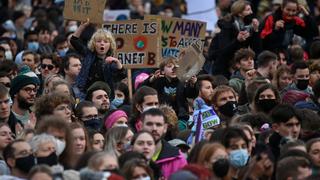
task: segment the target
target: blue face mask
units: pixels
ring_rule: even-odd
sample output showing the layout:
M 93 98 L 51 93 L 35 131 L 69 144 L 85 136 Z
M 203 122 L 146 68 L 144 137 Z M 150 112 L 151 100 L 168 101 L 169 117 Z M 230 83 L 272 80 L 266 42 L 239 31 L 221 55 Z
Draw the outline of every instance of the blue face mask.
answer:
M 229 160 L 231 165 L 236 168 L 240 168 L 245 166 L 246 165 L 249 158 L 249 155 L 247 149 L 237 149 L 239 150 L 234 150 L 230 152 L 229 156 Z
M 54 0 L 55 5 L 56 4 L 60 4 L 64 2 L 64 0 Z
M 112 103 L 113 106 L 118 107 L 123 104 L 124 100 L 125 99 L 118 98 L 114 98 L 111 103 Z
M 99 131 L 102 125 L 102 121 L 98 118 L 94 118 L 86 121 L 83 121 L 85 127 L 89 129 L 96 130 L 98 130 Z
M 58 50 L 57 52 L 60 57 L 65 57 L 67 52 L 67 51 L 70 49 L 66 48 L 62 50 Z
M 30 50 L 35 52 L 38 51 L 39 47 L 39 43 L 37 42 L 28 42 L 27 46 L 29 47 L 26 47 Z

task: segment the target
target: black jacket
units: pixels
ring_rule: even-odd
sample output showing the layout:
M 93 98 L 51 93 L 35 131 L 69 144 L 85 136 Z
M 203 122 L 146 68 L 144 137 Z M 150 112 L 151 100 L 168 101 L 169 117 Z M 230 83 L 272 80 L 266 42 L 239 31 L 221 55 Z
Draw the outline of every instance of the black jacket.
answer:
M 196 97 L 195 90 L 194 88 L 189 85 L 189 83 L 182 83 L 178 78 L 172 79 L 170 82 L 167 78 L 163 77 L 156 79 L 151 83 L 149 82 L 150 77 L 144 81 L 142 85 L 150 86 L 151 87 L 157 90 L 159 98 L 160 103 L 163 104 L 167 104 L 173 107 L 179 119 L 185 119 L 187 120 L 189 118 L 188 111 L 187 97 L 192 98 Z
M 229 79 L 230 75 L 231 75 L 229 71 L 232 63 L 233 57 L 236 51 L 242 48 L 247 48 L 249 47 L 254 50 L 257 55 L 261 50 L 261 41 L 259 36 L 259 32 L 250 31 L 250 37 L 246 40 L 240 43 L 237 39 L 238 34 L 240 30 L 236 25 L 234 17 L 229 20 L 221 19 L 217 22 L 217 24 L 221 31 L 215 35 L 211 42 L 209 49 L 208 60 L 210 61 L 214 61 L 212 69 L 212 75 L 223 75 Z

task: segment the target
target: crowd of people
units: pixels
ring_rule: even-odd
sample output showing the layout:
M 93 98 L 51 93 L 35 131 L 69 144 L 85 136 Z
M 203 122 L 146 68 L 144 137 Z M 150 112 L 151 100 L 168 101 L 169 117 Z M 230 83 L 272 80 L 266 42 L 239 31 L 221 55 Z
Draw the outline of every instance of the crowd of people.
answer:
M 117 44 L 111 33 L 87 21 L 81 22 L 63 19 L 63 0 L 5 0 L 0 3 L 0 180 L 56 180 L 60 179 L 85 180 L 167 180 L 215 180 L 311 180 L 320 178 L 320 20 L 320 1 L 292 0 L 216 0 L 216 11 L 219 18 L 214 31 L 206 33 L 203 51 L 206 61 L 201 71 L 186 81 L 182 81 L 177 77 L 178 59 L 171 57 L 163 57 L 158 68 L 133 70 L 132 87 L 128 83 L 127 71 L 115 54 Z M 178 17 L 187 12 L 187 0 L 109 0 L 105 7 L 109 9 L 129 9 L 131 18 L 143 18 L 147 13 Z M 129 90 L 133 90 L 132 99 Z

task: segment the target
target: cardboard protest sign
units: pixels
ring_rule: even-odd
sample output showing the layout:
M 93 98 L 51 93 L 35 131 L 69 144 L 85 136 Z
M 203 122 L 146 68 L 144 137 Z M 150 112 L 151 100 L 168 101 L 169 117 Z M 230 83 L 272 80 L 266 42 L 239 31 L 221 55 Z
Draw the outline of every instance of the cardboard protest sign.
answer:
M 126 21 L 117 21 L 106 23 L 104 24 L 104 28 L 112 33 L 115 38 L 117 45 L 117 49 L 115 53 L 115 57 L 119 59 L 125 68 L 153 68 L 158 67 L 159 62 L 160 58 L 160 36 L 159 35 L 160 31 L 160 27 L 158 21 L 128 20 Z
M 190 79 L 193 76 L 198 74 L 202 68 L 205 62 L 205 58 L 202 53 L 200 49 L 202 44 L 200 40 L 195 43 L 191 44 L 190 46 L 186 48 L 180 49 L 179 59 L 178 64 L 179 64 L 179 68 L 177 70 L 177 76 L 179 80 L 183 82 Z
M 181 48 L 185 48 L 189 46 L 193 43 L 200 41 L 201 43 L 201 52 L 202 52 L 205 39 L 206 26 L 205 22 L 189 20 L 178 18 L 170 18 L 166 17 L 156 16 L 148 15 L 150 16 L 145 16 L 145 20 L 161 20 L 161 30 L 162 34 L 161 39 L 162 50 L 161 54 L 163 58 L 164 57 L 170 56 L 178 58 Z
M 103 14 L 105 6 L 107 0 L 65 0 L 64 11 L 64 18 L 67 19 L 81 21 L 85 21 L 89 18 L 91 23 L 102 24 L 103 24 Z

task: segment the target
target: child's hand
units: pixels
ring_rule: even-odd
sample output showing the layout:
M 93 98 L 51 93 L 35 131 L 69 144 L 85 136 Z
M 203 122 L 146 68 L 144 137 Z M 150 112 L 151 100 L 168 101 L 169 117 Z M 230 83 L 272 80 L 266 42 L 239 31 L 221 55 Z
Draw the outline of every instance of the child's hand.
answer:
M 115 58 L 111 56 L 108 56 L 107 58 L 106 56 L 105 63 L 109 64 L 113 62 L 115 62 L 117 64 L 117 68 L 120 69 L 122 69 L 122 65 L 119 59 Z
M 81 22 L 80 26 L 84 27 L 88 27 L 86 26 L 90 25 L 90 19 L 88 17 L 87 20 L 83 22 Z
M 74 33 L 73 36 L 74 34 L 74 36 L 79 38 L 81 34 L 88 25 L 89 27 L 90 21 L 90 20 L 88 17 L 87 20 L 85 22 L 81 22 L 81 23 L 79 27 Z
M 118 59 L 111 56 L 108 56 L 107 58 L 106 56 L 105 63 L 109 64 L 113 62 L 117 63 L 119 60 Z

